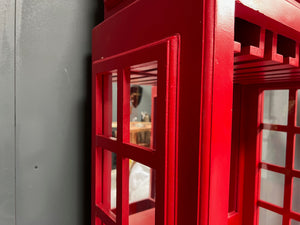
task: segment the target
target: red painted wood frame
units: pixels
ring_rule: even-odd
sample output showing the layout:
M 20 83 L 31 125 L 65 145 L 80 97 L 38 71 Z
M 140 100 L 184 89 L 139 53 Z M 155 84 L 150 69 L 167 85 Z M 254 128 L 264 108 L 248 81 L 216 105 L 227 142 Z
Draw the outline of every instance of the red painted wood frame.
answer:
M 236 160 L 231 163 L 236 163 L 236 173 L 231 173 L 236 176 L 237 181 L 236 186 L 230 187 L 238 194 L 234 200 L 236 205 L 233 211 L 229 213 L 229 225 L 258 225 L 259 217 L 258 209 L 261 207 L 283 216 L 282 225 L 289 225 L 291 219 L 300 221 L 300 213 L 294 212 L 291 208 L 293 187 L 292 182 L 293 178 L 300 178 L 300 171 L 294 169 L 295 149 L 295 135 L 300 133 L 300 128 L 296 125 L 297 91 L 300 86 L 300 83 L 286 83 L 282 84 L 241 85 L 237 84 L 234 87 L 234 104 L 233 117 L 235 118 L 233 126 L 233 144 L 232 149 L 236 156 L 231 158 Z M 263 94 L 265 90 L 282 90 L 280 89 L 289 90 L 288 117 L 287 125 L 269 124 L 263 123 Z M 287 134 L 285 167 L 268 163 L 262 161 L 262 130 L 268 130 L 284 132 Z M 260 199 L 260 177 L 261 169 L 274 172 L 279 174 L 283 174 L 285 178 L 283 207 L 278 206 L 269 202 Z
M 92 158 L 92 224 L 98 225 L 102 222 L 107 225 L 129 225 L 129 158 L 148 166 L 156 170 L 156 193 L 155 224 L 159 225 L 168 224 L 174 224 L 176 204 L 176 146 L 177 96 L 177 86 L 178 78 L 177 74 L 178 58 L 178 49 L 179 47 L 178 38 L 174 36 L 155 43 L 149 44 L 117 55 L 93 62 L 93 110 L 92 121 L 93 121 Z M 157 61 L 157 99 L 156 116 L 157 122 L 160 126 L 154 132 L 156 139 L 155 149 L 151 149 L 135 145 L 129 143 L 130 101 L 130 66 L 153 61 Z M 111 92 L 111 85 L 103 83 L 103 77 L 113 70 L 117 70 L 117 100 L 117 138 L 111 138 L 111 111 L 111 107 L 106 107 L 106 102 L 111 105 L 111 99 L 105 100 L 103 94 L 107 92 Z M 117 154 L 117 199 L 115 215 L 110 208 L 110 203 L 106 196 L 110 195 L 110 189 L 104 187 L 109 187 L 110 181 L 110 175 L 106 173 L 111 171 L 109 165 L 111 158 L 105 156 L 104 149 Z
M 218 225 L 227 224 L 229 178 L 230 158 L 232 90 L 233 78 L 233 62 L 234 0 L 217 0 L 189 1 L 184 3 L 180 0 L 139 0 L 119 10 L 111 16 L 108 11 L 105 21 L 93 29 L 93 62 L 145 45 L 177 34 L 180 39 L 180 66 L 178 70 L 180 74 L 178 85 L 179 90 L 177 135 L 178 147 L 178 190 L 176 195 L 178 202 L 176 209 L 174 224 L 187 224 Z
M 263 207 L 277 213 L 283 215 L 283 225 L 289 224 L 290 218 L 299 219 L 297 213 L 290 211 L 291 197 L 291 176 L 298 177 L 298 172 L 292 169 L 291 165 L 293 146 L 292 133 L 298 132 L 298 128 L 294 124 L 295 120 L 291 122 L 291 117 L 295 116 L 295 106 L 291 107 L 289 118 L 289 122 L 287 126 L 278 126 L 262 124 L 262 110 L 263 104 L 262 91 L 266 89 L 280 89 L 284 88 L 290 90 L 290 99 L 292 103 L 295 98 L 295 90 L 299 87 L 299 83 L 291 83 L 299 80 L 299 52 L 300 28 L 299 24 L 300 14 L 300 5 L 295 1 L 289 0 L 285 1 L 279 0 L 254 1 L 248 0 L 236 0 L 235 16 L 257 25 L 261 27 L 259 47 L 251 46 L 245 49 L 255 52 L 255 56 L 262 57 L 260 54 L 267 50 L 267 38 L 272 34 L 273 41 L 272 47 L 278 48 L 277 33 L 295 41 L 295 56 L 285 57 L 276 51 L 272 52 L 272 57 L 278 62 L 276 66 L 265 67 L 264 60 L 245 59 L 245 64 L 237 63 L 234 67 L 234 100 L 233 109 L 233 131 L 231 166 L 231 175 L 233 176 L 230 188 L 231 193 L 229 217 L 229 225 L 254 225 L 258 224 L 259 216 L 257 212 L 258 207 Z M 287 143 L 286 167 L 279 167 L 261 162 L 261 129 L 279 130 L 284 128 L 288 135 Z M 281 208 L 259 200 L 260 169 L 262 168 L 284 174 L 286 183 L 284 197 L 284 206 Z M 241 52 L 241 47 L 247 47 L 235 42 L 235 52 Z M 284 66 L 293 68 L 284 75 Z M 250 64 L 256 65 L 256 68 L 250 68 Z M 241 58 L 235 57 L 235 63 Z M 254 83 L 260 83 L 260 85 L 254 85 Z M 281 83 L 276 85 L 274 82 Z M 242 68 L 244 64 L 246 69 Z M 271 78 L 270 74 L 274 74 Z
M 261 169 L 274 172 L 279 174 L 283 174 L 285 179 L 284 188 L 283 208 L 260 199 L 260 183 L 261 182 L 257 182 L 257 206 L 264 208 L 282 215 L 282 225 L 290 225 L 290 219 L 300 221 L 300 213 L 292 212 L 292 204 L 293 186 L 292 182 L 293 178 L 300 178 L 300 171 L 294 169 L 295 153 L 295 135 L 300 132 L 300 128 L 296 126 L 297 98 L 297 91 L 300 86 L 300 82 L 298 85 L 293 84 L 287 85 L 282 85 L 273 87 L 262 87 L 259 89 L 258 110 L 258 130 L 257 145 L 258 149 L 257 154 L 257 159 L 258 163 L 256 164 L 257 168 L 256 172 L 259 172 L 256 176 L 259 181 L 260 179 Z M 267 124 L 263 122 L 263 105 L 264 98 L 263 91 L 268 89 L 275 90 L 284 89 L 289 90 L 288 109 L 288 118 L 287 125 Z M 262 130 L 266 130 L 277 131 L 283 132 L 287 134 L 286 145 L 286 153 L 285 166 L 280 166 L 268 163 L 262 161 Z M 258 221 L 259 217 L 258 213 L 256 213 L 256 222 Z

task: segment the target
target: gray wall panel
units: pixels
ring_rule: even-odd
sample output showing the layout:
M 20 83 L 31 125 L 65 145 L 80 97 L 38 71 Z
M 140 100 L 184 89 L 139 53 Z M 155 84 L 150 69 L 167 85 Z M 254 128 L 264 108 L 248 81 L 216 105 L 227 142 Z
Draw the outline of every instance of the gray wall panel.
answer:
M 14 13 L 15 3 L 11 0 L 0 0 L 0 79 L 0 153 L 0 225 L 11 225 L 15 224 L 15 158 L 14 135 Z
M 86 161 L 90 151 L 86 137 L 88 120 L 86 109 L 89 102 L 88 98 L 89 92 L 87 83 L 90 75 L 87 69 L 90 65 L 88 60 L 91 53 L 91 30 L 95 23 L 94 19 L 97 8 L 96 1 L 92 0 L 54 0 L 50 1 L 40 0 L 17 0 L 17 21 L 16 26 L 17 36 L 17 65 L 16 86 L 17 93 L 16 100 L 17 104 L 16 167 L 16 195 L 17 225 L 79 225 L 88 224 L 84 212 L 87 208 L 86 200 L 88 193 L 86 175 L 88 177 Z

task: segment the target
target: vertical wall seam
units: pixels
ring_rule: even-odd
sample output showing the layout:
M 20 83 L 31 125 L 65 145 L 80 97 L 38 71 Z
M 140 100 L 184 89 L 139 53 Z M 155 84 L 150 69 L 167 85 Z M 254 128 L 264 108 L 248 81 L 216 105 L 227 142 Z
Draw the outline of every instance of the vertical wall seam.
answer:
M 16 192 L 17 187 L 16 182 L 17 182 L 16 178 L 17 174 L 17 168 L 16 164 L 17 160 L 16 154 L 17 156 L 17 148 L 16 141 L 17 143 L 16 136 L 16 128 L 17 123 L 16 118 L 17 118 L 16 113 L 16 67 L 17 67 L 16 63 L 17 57 L 16 53 L 17 43 L 17 39 L 16 35 L 17 35 L 16 29 L 17 19 L 17 0 L 14 0 L 14 61 L 13 63 L 14 67 L 13 71 L 14 69 L 14 193 L 15 191 L 14 198 L 15 196 L 14 203 L 14 214 L 15 212 L 14 219 L 14 224 L 16 225 L 17 223 L 17 209 L 16 211 L 17 205 L 17 201 L 16 203 L 17 195 L 17 190 Z

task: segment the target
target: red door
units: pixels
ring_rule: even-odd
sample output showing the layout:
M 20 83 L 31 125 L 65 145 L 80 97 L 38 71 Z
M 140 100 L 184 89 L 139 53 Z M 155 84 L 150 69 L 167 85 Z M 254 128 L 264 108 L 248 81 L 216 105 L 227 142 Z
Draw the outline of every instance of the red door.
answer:
M 178 38 L 175 36 L 159 42 L 113 56 L 107 59 L 97 61 L 93 63 L 94 120 L 96 121 L 94 129 L 94 149 L 93 161 L 95 168 L 95 207 L 96 225 L 101 224 L 100 220 L 106 224 L 150 224 L 164 224 L 166 219 L 169 224 L 174 223 L 175 182 L 176 172 L 175 167 L 176 145 L 175 141 L 176 125 L 177 68 Z M 146 109 L 150 113 L 147 120 L 135 118 L 147 113 L 142 111 L 139 115 L 134 111 Z M 116 163 L 111 159 L 116 157 Z

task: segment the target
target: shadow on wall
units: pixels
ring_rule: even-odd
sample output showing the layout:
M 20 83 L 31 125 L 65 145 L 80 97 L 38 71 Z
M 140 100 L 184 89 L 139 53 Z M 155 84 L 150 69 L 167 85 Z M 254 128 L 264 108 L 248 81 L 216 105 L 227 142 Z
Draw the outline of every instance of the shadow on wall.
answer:
M 86 82 L 85 87 L 86 85 L 86 101 L 84 107 L 85 116 L 84 121 L 84 130 L 85 128 L 84 134 L 83 159 L 84 163 L 83 169 L 84 167 L 83 175 L 84 173 L 83 184 L 84 185 L 83 192 L 84 190 L 83 196 L 85 196 L 84 200 L 83 211 L 84 212 L 82 224 L 91 224 L 91 214 L 90 216 L 91 208 L 91 190 L 90 192 L 91 186 L 91 104 L 91 99 L 92 81 L 91 77 L 92 71 L 91 67 L 92 65 L 92 59 L 91 55 L 88 55 L 85 60 L 85 65 L 86 70 L 85 72 Z M 97 7 L 94 14 L 94 22 L 93 26 L 96 26 L 104 20 L 104 8 L 103 1 L 97 1 Z

